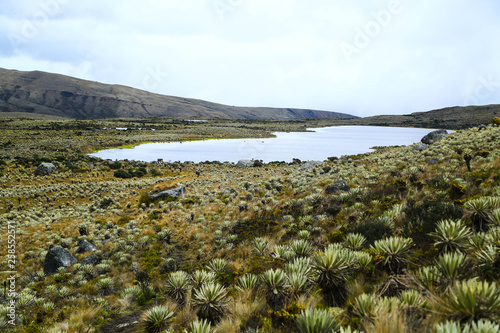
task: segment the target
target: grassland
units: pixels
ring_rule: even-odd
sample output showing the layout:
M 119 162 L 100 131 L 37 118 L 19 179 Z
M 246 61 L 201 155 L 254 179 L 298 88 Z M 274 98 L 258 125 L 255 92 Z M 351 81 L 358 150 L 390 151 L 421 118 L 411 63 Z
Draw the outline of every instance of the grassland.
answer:
M 9 325 L 7 297 L 0 297 L 0 327 L 17 332 L 212 332 L 355 332 L 497 332 L 500 322 L 500 150 L 500 126 L 461 130 L 421 151 L 412 146 L 380 148 L 375 153 L 342 157 L 307 170 L 300 164 L 273 163 L 244 169 L 215 162 L 198 164 L 151 164 L 128 161 L 117 163 L 89 158 L 86 153 L 102 148 L 135 144 L 147 141 L 173 141 L 208 138 L 267 137 L 273 131 L 299 131 L 331 123 L 327 121 L 245 122 L 218 121 L 199 123 L 165 119 L 93 121 L 2 119 L 0 123 L 0 239 L 1 271 L 8 271 L 8 225 L 16 225 L 16 327 Z M 47 250 L 56 245 L 65 248 L 79 261 L 92 254 L 76 252 L 83 238 L 97 246 L 95 265 L 74 264 L 51 275 L 42 273 Z M 184 185 L 187 195 L 178 200 L 150 201 L 148 193 Z M 59 173 L 35 177 L 35 169 L 42 161 L 56 164 Z M 328 186 L 343 180 L 349 189 L 327 191 Z M 124 179 L 115 177 L 117 170 L 128 171 L 136 177 Z M 469 172 L 464 156 L 471 158 Z M 194 169 L 202 170 L 200 178 L 194 174 Z

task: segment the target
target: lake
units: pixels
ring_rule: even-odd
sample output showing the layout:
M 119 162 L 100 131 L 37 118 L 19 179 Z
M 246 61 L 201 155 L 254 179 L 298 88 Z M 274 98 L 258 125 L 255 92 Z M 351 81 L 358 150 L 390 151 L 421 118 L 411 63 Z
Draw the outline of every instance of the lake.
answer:
M 254 139 L 230 139 L 160 143 L 149 143 L 126 149 L 110 149 L 99 151 L 90 155 L 98 158 L 116 160 L 133 160 L 149 162 L 163 158 L 164 162 L 185 161 L 202 162 L 207 161 L 236 162 L 242 159 L 255 159 L 262 160 L 266 163 L 273 161 L 280 161 L 291 162 L 294 157 L 303 160 L 325 160 L 329 157 L 364 153 L 372 151 L 371 147 L 378 146 L 409 145 L 420 141 L 422 137 L 434 129 L 363 126 L 338 126 L 333 127 L 308 129 L 315 132 L 295 132 L 289 133 L 275 132 L 276 138 Z

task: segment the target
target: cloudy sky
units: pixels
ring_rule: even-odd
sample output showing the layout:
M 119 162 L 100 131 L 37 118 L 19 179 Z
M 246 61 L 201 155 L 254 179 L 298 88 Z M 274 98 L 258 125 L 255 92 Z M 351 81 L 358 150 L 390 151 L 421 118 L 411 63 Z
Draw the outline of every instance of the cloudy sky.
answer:
M 362 116 L 381 114 L 401 114 L 458 105 L 500 103 L 500 1 L 494 0 L 250 0 L 2 0 L 0 7 L 0 68 L 48 71 L 106 83 L 120 84 L 169 95 L 197 98 L 232 105 L 308 108 L 344 112 Z

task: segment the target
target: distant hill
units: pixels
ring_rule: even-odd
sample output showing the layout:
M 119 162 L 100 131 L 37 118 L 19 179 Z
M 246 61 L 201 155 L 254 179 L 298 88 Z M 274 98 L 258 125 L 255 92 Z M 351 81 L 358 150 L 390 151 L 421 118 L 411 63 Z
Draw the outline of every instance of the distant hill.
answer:
M 214 103 L 201 100 L 161 95 L 125 86 L 104 84 L 57 74 L 53 74 L 39 71 L 25 72 L 13 70 L 0 69 L 0 113 L 10 113 L 18 115 L 38 117 L 42 115 L 78 119 L 115 118 L 177 117 L 186 119 L 209 118 L 236 119 L 293 119 L 316 118 L 357 118 L 348 114 L 333 112 L 302 109 L 254 107 L 237 107 Z
M 424 112 L 417 112 L 405 115 L 383 115 L 360 118 L 340 120 L 338 122 L 339 125 L 354 125 L 377 126 L 400 126 L 409 127 L 432 128 L 457 129 L 463 129 L 491 123 L 493 118 L 500 117 L 500 105 L 485 105 L 483 106 L 468 106 L 462 107 L 456 106 Z

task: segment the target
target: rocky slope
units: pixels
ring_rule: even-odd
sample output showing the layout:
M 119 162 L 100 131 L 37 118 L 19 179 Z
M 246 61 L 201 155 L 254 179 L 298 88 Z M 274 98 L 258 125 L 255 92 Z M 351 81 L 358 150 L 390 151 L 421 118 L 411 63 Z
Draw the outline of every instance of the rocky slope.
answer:
M 351 115 L 333 112 L 302 109 L 251 107 L 237 107 L 213 103 L 201 100 L 161 95 L 120 85 L 111 85 L 54 74 L 37 71 L 28 72 L 0 69 L 0 113 L 8 112 L 26 116 L 39 114 L 76 119 L 87 119 L 125 117 L 143 118 L 152 117 L 176 117 L 193 119 L 198 118 L 245 119 L 292 119 L 315 118 L 356 118 Z

